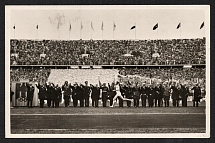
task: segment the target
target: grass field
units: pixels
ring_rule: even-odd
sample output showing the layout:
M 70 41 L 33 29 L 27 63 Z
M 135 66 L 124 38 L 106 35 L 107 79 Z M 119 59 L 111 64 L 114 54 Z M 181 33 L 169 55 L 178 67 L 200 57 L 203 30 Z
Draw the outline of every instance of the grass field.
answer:
M 14 134 L 81 134 L 116 133 L 182 133 L 205 133 L 206 129 L 206 124 L 205 103 L 201 103 L 199 107 L 191 107 L 192 103 L 188 103 L 190 107 L 171 107 L 135 108 L 134 107 L 130 108 L 125 107 L 123 108 L 116 107 L 112 108 L 108 107 L 104 108 L 102 107 L 98 108 L 88 107 L 90 108 L 78 107 L 74 108 L 74 107 L 65 108 L 62 104 L 60 108 L 42 108 L 36 107 L 32 108 L 20 107 L 11 109 L 11 133 Z

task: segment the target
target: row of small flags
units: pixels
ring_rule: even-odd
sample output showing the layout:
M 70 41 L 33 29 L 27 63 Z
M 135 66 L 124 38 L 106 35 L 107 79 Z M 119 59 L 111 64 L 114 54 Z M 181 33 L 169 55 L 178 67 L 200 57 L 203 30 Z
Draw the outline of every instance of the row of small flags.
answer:
M 152 30 L 156 30 L 158 27 L 158 23 L 153 26 Z M 116 28 L 116 24 L 114 23 L 113 23 L 113 30 L 114 32 Z M 179 23 L 176 28 L 177 29 L 179 29 L 181 27 L 181 23 Z M 200 25 L 200 29 L 202 29 L 204 26 L 204 22 Z M 132 30 L 136 28 L 136 24 L 129 29 Z M 102 20 L 101 30 L 103 30 L 104 25 Z M 91 29 L 94 30 L 92 22 L 91 23 Z M 73 29 L 72 28 L 71 24 L 70 23 L 69 30 Z M 81 21 L 81 31 L 83 28 L 82 22 Z M 40 28 L 39 27 L 39 26 L 37 23 L 36 29 Z M 15 29 L 15 25 L 14 24 L 13 29 Z M 59 27 L 60 26 L 56 27 L 59 28 Z

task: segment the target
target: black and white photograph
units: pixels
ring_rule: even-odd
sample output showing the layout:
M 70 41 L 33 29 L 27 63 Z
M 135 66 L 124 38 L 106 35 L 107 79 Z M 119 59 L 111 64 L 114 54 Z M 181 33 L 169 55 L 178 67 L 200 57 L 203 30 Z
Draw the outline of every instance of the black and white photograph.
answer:
M 210 138 L 210 6 L 204 5 L 133 5 L 75 5 L 65 6 L 61 5 L 49 6 L 13 6 L 7 5 L 5 9 L 5 127 L 5 138 Z

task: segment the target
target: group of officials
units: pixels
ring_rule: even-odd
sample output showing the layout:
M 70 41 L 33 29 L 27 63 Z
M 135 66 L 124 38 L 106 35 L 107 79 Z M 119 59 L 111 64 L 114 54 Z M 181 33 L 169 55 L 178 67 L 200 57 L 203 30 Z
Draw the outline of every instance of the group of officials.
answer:
M 81 107 L 89 107 L 89 99 L 92 98 L 92 106 L 98 108 L 99 100 L 102 100 L 102 106 L 106 108 L 108 99 L 110 103 L 109 107 L 113 105 L 113 99 L 116 94 L 115 83 L 110 84 L 106 85 L 106 83 L 100 84 L 98 87 L 98 84 L 89 86 L 86 80 L 85 85 L 81 84 L 79 86 L 76 82 L 74 85 L 69 84 L 68 81 L 65 81 L 64 85 L 61 87 L 52 83 L 40 85 L 36 85 L 39 90 L 40 107 L 43 108 L 44 106 L 44 100 L 47 100 L 47 107 L 59 107 L 59 102 L 61 102 L 61 98 L 63 94 L 63 96 L 65 107 L 69 107 L 72 98 L 73 103 L 73 107 L 77 107 L 79 102 Z M 144 83 L 141 85 L 137 83 L 133 85 L 129 84 L 120 84 L 120 91 L 122 96 L 128 99 L 133 99 L 133 107 L 139 107 L 139 102 L 141 99 L 142 107 L 146 107 L 147 102 L 148 100 L 148 106 L 151 107 L 156 106 L 160 107 L 162 106 L 169 107 L 169 102 L 172 98 L 173 107 L 179 107 L 179 101 L 182 100 L 182 106 L 187 108 L 187 99 L 190 94 L 189 92 L 189 88 L 185 85 L 180 84 L 176 83 L 172 83 L 154 84 L 152 85 Z M 201 87 L 197 84 L 190 90 L 194 90 L 193 99 L 193 106 L 197 108 L 201 97 Z M 123 107 L 123 100 L 119 98 L 119 107 Z M 131 107 L 131 101 L 127 101 L 127 107 Z

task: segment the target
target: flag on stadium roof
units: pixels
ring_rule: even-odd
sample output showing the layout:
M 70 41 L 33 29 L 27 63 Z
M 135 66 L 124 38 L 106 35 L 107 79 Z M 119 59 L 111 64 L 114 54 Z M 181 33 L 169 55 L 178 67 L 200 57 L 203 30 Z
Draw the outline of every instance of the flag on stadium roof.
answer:
M 204 26 L 204 22 L 203 22 L 200 27 L 201 30 Z
M 181 22 L 180 22 L 177 27 L 176 29 L 179 29 L 181 26 Z
M 81 22 L 81 31 L 83 29 L 82 20 Z
M 15 25 L 14 24 L 13 29 L 15 29 Z
M 36 29 L 38 29 L 39 28 L 37 23 Z
M 154 27 L 153 25 L 153 30 L 156 30 L 158 27 L 158 22 Z
M 103 30 L 103 22 L 102 20 L 101 30 Z
M 135 27 L 137 26 L 132 26 L 130 30 L 137 28 Z
M 115 31 L 116 25 L 114 21 L 113 26 L 113 31 Z
M 93 31 L 94 29 L 91 21 L 91 27 Z

